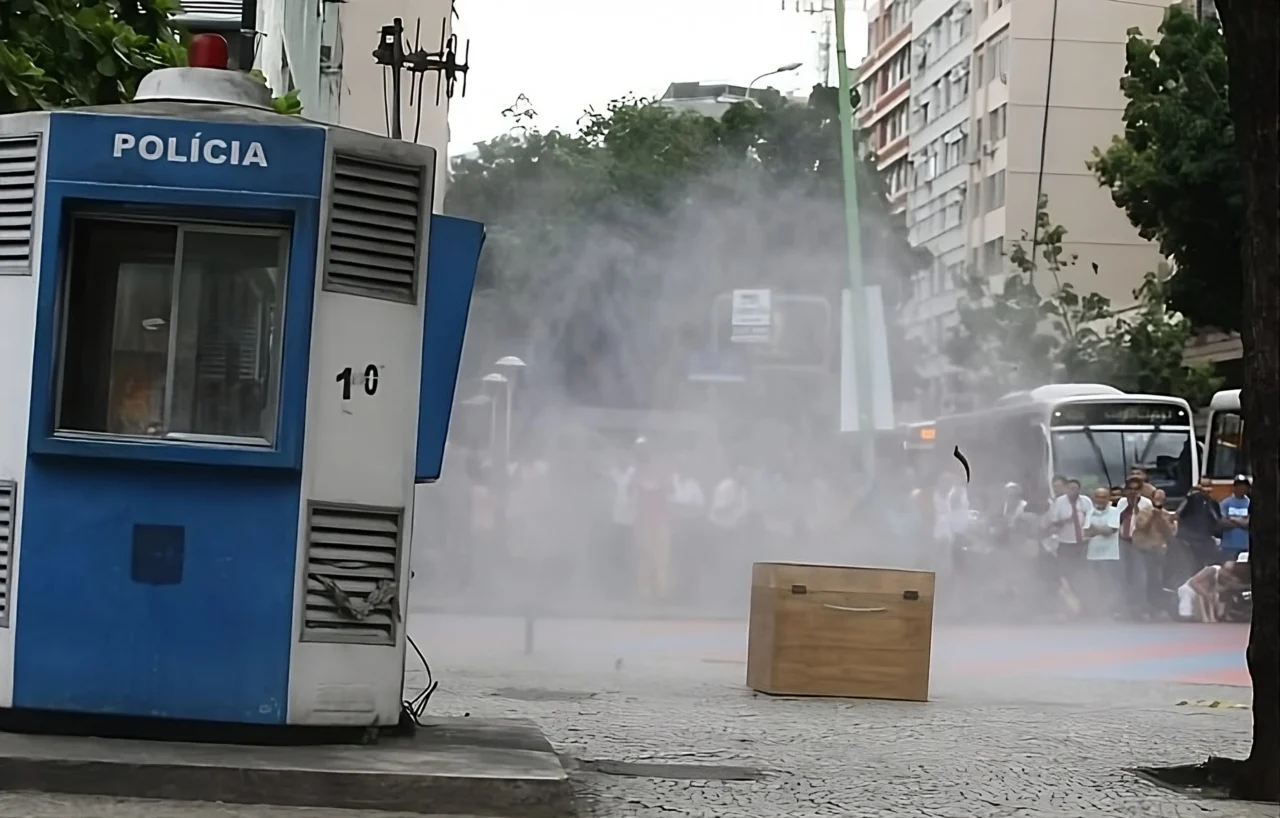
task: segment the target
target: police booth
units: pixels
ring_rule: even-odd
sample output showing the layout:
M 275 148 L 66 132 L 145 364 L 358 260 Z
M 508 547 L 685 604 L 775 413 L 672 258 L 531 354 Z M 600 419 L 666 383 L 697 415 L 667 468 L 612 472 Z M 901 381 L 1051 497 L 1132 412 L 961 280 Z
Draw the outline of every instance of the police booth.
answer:
M 396 723 L 401 710 L 414 484 L 438 478 L 483 227 L 431 213 L 436 150 L 277 114 L 266 89 L 244 74 L 215 68 L 165 68 L 146 77 L 133 104 L 0 117 L 0 379 L 5 384 L 0 437 L 0 707 L 257 724 L 378 726 Z

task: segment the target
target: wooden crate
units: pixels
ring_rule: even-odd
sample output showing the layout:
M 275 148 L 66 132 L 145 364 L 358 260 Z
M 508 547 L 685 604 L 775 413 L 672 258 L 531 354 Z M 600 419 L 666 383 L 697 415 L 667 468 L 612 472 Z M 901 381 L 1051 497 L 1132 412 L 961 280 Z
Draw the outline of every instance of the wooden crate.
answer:
M 788 563 L 756 563 L 753 567 L 747 673 L 747 685 L 756 691 L 777 695 L 803 695 L 928 701 L 935 577 L 932 572 Z

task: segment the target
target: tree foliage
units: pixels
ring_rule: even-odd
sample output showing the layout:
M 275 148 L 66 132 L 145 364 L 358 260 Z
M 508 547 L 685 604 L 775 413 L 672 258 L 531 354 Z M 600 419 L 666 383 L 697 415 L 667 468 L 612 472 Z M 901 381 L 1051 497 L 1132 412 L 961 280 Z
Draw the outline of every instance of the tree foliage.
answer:
M 969 396 L 980 405 L 1005 393 L 1058 381 L 1089 381 L 1095 371 L 1104 341 L 1096 326 L 1110 316 L 1110 300 L 1095 293 L 1081 296 L 1070 283 L 1061 280 L 1065 272 L 1076 264 L 1079 258 L 1062 250 L 1066 228 L 1053 224 L 1043 199 L 1037 215 L 1038 251 L 1042 265 L 1026 250 L 1031 238 L 1025 231 L 1007 255 L 1013 269 L 1003 271 L 994 283 L 980 271 L 971 271 L 964 283 L 964 293 L 958 308 L 959 321 L 950 334 L 945 351 L 952 364 L 961 368 Z M 1033 277 L 1038 272 L 1043 282 L 1046 273 L 1053 281 L 1053 288 L 1043 296 Z
M 1221 31 L 1212 16 L 1202 20 L 1176 4 L 1167 11 L 1154 41 L 1135 28 L 1128 32 L 1125 73 L 1120 84 L 1127 101 L 1124 117 L 1125 129 L 1106 150 L 1096 150 L 1091 168 L 1143 237 L 1158 242 L 1163 254 L 1175 262 L 1177 271 L 1166 290 L 1170 306 L 1197 326 L 1210 326 L 1232 331 L 1241 329 L 1241 267 L 1242 181 L 1228 101 L 1227 62 Z
M 981 274 L 970 274 L 958 309 L 959 320 L 943 349 L 952 364 L 961 370 L 968 396 L 979 406 L 1009 392 L 1057 382 L 1104 382 L 1126 391 L 1182 396 L 1195 405 L 1205 404 L 1220 383 L 1206 367 L 1184 365 L 1183 351 L 1194 330 L 1189 321 L 1166 306 L 1168 284 L 1150 272 L 1134 293 L 1138 306 L 1117 316 L 1107 298 L 1094 292 L 1081 294 L 1066 277 L 1079 261 L 1077 255 L 1064 252 L 1065 227 L 1053 223 L 1042 198 L 1037 219 L 1037 260 L 1026 250 L 1031 238 L 1025 233 L 1008 254 L 1011 267 L 993 289 L 991 281 Z M 1035 279 L 1051 281 L 1051 288 L 1043 295 Z
M 529 100 L 522 98 L 506 113 L 513 125 L 510 133 L 476 146 L 475 155 L 454 160 L 446 207 L 451 212 L 485 221 L 490 235 L 478 286 L 495 292 L 504 304 L 504 326 L 558 352 L 564 369 L 580 371 L 602 363 L 622 337 L 633 349 L 690 342 L 707 325 L 714 296 L 735 287 L 764 286 L 780 291 L 821 294 L 836 304 L 846 278 L 836 89 L 818 86 L 803 105 L 771 93 L 761 94 L 757 103 L 734 104 L 718 119 L 627 96 L 582 116 L 577 133 L 539 130 Z M 883 181 L 868 163 L 859 172 L 864 254 L 869 279 L 882 285 L 890 303 L 903 297 L 908 276 L 928 263 L 929 256 L 909 246 L 902 215 L 889 216 Z M 911 374 L 904 365 L 894 372 L 908 383 Z M 908 348 L 905 342 L 892 345 L 899 354 Z
M 1187 365 L 1183 359 L 1186 346 L 1195 331 L 1188 318 L 1168 308 L 1170 280 L 1161 281 L 1154 272 L 1149 272 L 1134 293 L 1137 305 L 1134 310 L 1118 315 L 1107 334 L 1104 374 L 1107 382 L 1131 393 L 1180 395 L 1195 407 L 1206 405 L 1223 383 L 1209 364 Z
M 176 0 L 4 0 L 0 5 L 0 113 L 130 101 L 142 77 L 156 68 L 183 64 L 185 53 L 169 21 L 178 8 Z
M 141 79 L 156 68 L 184 65 L 187 56 L 180 33 L 170 23 L 180 4 L 175 0 L 3 0 L 0 4 L 0 113 L 131 102 Z M 302 109 L 297 91 L 290 91 L 272 100 L 277 113 L 299 115 Z M 260 72 L 253 71 L 255 79 L 265 82 Z

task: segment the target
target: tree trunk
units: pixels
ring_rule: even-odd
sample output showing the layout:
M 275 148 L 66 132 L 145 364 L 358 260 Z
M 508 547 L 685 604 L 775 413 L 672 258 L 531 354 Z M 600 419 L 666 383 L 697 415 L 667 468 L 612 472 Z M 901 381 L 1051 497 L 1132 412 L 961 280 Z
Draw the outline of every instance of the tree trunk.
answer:
M 1230 102 L 1244 178 L 1245 218 L 1243 233 L 1244 332 L 1243 337 L 1245 371 L 1243 401 L 1254 478 L 1250 522 L 1250 563 L 1252 574 L 1253 613 L 1246 658 L 1253 684 L 1253 737 L 1251 754 L 1233 788 L 1234 797 L 1262 800 L 1280 800 L 1280 549 L 1280 384 L 1280 164 L 1278 158 L 1280 43 L 1280 4 L 1275 0 L 1217 0 L 1228 53 Z

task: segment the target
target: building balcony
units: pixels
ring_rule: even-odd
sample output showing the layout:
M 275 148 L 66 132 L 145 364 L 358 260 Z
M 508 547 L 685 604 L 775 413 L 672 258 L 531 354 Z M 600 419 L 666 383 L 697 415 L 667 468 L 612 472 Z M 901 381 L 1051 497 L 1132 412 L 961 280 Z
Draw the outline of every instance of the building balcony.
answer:
M 868 104 L 860 107 L 858 120 L 860 125 L 865 128 L 873 125 L 895 108 L 902 101 L 909 95 L 910 87 L 910 79 L 906 78 Z
M 867 76 L 872 74 L 880 68 L 893 56 L 911 41 L 911 27 L 908 23 L 885 39 L 881 43 L 870 48 L 868 56 L 863 62 L 859 69 L 859 76 Z
M 904 133 L 895 139 L 886 142 L 875 150 L 877 165 L 882 170 L 893 162 L 899 159 L 908 152 L 909 144 L 909 134 Z

